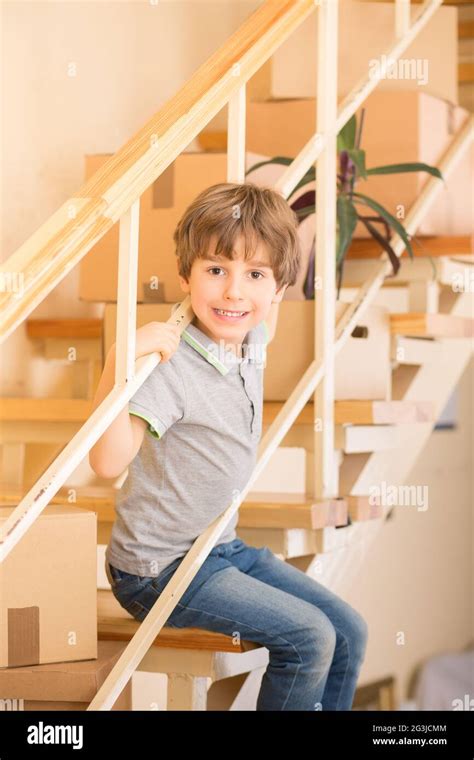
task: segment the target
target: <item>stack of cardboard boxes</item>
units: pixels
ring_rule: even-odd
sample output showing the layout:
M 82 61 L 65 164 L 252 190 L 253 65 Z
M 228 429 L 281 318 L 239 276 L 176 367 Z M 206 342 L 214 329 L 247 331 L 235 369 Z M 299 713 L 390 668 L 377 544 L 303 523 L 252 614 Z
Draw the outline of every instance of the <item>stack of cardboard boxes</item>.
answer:
M 0 710 L 85 710 L 124 649 L 124 642 L 97 641 L 97 513 L 72 505 L 47 506 L 0 565 Z M 130 709 L 130 683 L 116 701 L 114 709 Z M 14 507 L 0 507 L 0 527 L 5 527 Z

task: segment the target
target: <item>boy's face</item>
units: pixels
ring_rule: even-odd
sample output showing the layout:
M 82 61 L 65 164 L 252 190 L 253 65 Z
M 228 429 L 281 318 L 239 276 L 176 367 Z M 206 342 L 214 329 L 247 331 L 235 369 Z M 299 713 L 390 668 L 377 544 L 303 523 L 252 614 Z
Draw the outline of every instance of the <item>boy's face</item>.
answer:
M 251 259 L 244 261 L 243 256 L 244 249 L 242 236 L 237 241 L 235 247 L 236 258 L 230 260 L 222 256 L 218 258 L 214 254 L 216 241 L 213 237 L 204 258 L 198 258 L 193 262 L 189 282 L 179 275 L 182 291 L 190 294 L 192 307 L 196 317 L 194 322 L 198 328 L 216 342 L 224 340 L 230 350 L 237 350 L 247 332 L 267 317 L 272 303 L 281 302 L 286 286 L 282 286 L 278 291 L 266 246 L 260 241 Z M 223 311 L 233 313 L 223 315 Z

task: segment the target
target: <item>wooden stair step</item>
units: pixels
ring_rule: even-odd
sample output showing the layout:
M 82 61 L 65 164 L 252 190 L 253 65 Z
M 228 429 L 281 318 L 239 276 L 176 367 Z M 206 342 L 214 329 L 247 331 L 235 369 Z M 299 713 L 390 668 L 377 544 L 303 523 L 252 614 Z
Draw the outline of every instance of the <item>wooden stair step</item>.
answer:
M 383 451 L 392 450 L 398 447 L 404 439 L 404 425 L 386 425 L 339 425 L 335 426 L 335 448 L 341 450 L 347 454 L 353 453 Z
M 399 335 L 393 335 L 391 343 L 391 360 L 397 364 L 418 365 L 429 363 L 439 358 L 440 344 L 437 340 L 428 340 L 423 337 L 416 338 Z
M 259 648 L 261 645 L 251 641 L 243 640 L 237 642 L 233 637 L 197 628 L 184 628 L 180 629 L 164 626 L 154 640 L 150 646 L 184 649 L 195 649 L 220 652 L 228 652 L 237 653 Z M 107 589 L 98 589 L 97 595 L 98 605 L 98 641 L 130 641 L 141 625 L 118 603 L 111 590 Z
M 346 497 L 349 507 L 349 514 L 352 522 L 356 522 L 382 518 L 384 513 L 383 505 L 375 504 L 371 504 L 369 496 L 348 495 Z
M 402 286 L 415 281 L 431 281 L 435 280 L 442 284 L 453 287 L 454 282 L 459 288 L 460 293 L 463 288 L 469 291 L 472 285 L 474 257 L 471 252 L 467 254 L 454 251 L 449 255 L 444 255 L 436 257 L 419 256 L 415 255 L 413 260 L 402 258 L 400 269 L 396 274 L 385 279 L 384 286 L 392 287 Z M 372 259 L 366 257 L 345 261 L 344 272 L 342 287 L 347 288 L 358 287 L 364 284 L 373 273 L 377 262 Z
M 469 235 L 430 235 L 428 236 L 417 236 L 417 239 L 422 247 L 425 256 L 435 257 L 450 256 L 454 254 L 461 254 L 468 255 L 472 253 L 472 242 Z M 379 259 L 383 250 L 379 243 L 372 238 L 354 238 L 347 251 L 346 257 L 350 259 Z M 408 259 L 408 253 L 406 248 L 401 255 L 401 259 Z
M 346 525 L 348 521 L 348 505 L 344 499 L 331 499 L 315 501 L 300 495 L 281 493 L 249 493 L 247 500 L 240 506 L 238 527 L 257 528 L 303 528 L 312 530 L 335 526 Z M 71 490 L 74 491 L 74 505 L 97 512 L 99 523 L 112 523 L 115 518 L 115 500 L 116 492 L 115 488 L 99 487 L 88 487 L 77 490 L 67 486 L 60 489 L 51 500 L 50 504 L 71 504 Z M 24 494 L 21 490 L 12 486 L 4 486 L 0 492 L 0 505 L 17 505 Z
M 27 336 L 30 338 L 66 338 L 89 339 L 93 338 L 100 339 L 102 335 L 103 320 L 96 318 L 78 318 L 74 319 L 30 319 L 26 320 Z
M 458 83 L 469 83 L 474 82 L 474 62 L 462 62 L 458 64 Z
M 346 525 L 348 521 L 348 507 L 344 499 L 330 499 L 315 501 L 304 495 L 281 493 L 249 493 L 247 498 L 240 508 L 238 527 L 249 528 L 257 527 L 266 528 L 296 528 L 317 529 L 333 526 Z
M 419 336 L 437 338 L 465 338 L 474 336 L 474 319 L 467 317 L 441 313 L 411 312 L 404 313 L 392 313 L 389 315 L 390 323 L 390 330 L 392 335 L 402 335 L 414 337 Z
M 460 21 L 458 25 L 458 38 L 463 39 L 474 38 L 474 20 L 466 20 L 464 21 Z
M 70 486 L 63 486 L 51 499 L 49 504 L 60 505 L 72 503 L 80 508 L 93 510 L 100 510 L 101 518 L 107 521 L 114 521 L 114 501 L 116 490 L 111 487 L 91 486 L 78 489 L 78 488 Z M 26 491 L 14 485 L 6 484 L 0 484 L 0 505 L 7 506 L 14 506 L 18 504 L 21 498 L 25 495 Z
M 238 536 L 250 545 L 258 547 L 267 546 L 274 554 L 279 555 L 286 560 L 297 557 L 310 555 L 325 554 L 342 549 L 354 540 L 354 525 L 349 524 L 337 527 L 324 527 L 317 530 L 289 528 L 238 528 Z
M 92 408 L 92 400 L 84 399 L 54 398 L 0 397 L 0 421 L 17 421 L 21 420 L 47 422 L 85 422 L 90 415 Z
M 279 517 L 280 506 L 278 503 L 272 514 L 270 508 L 265 519 L 271 526 L 260 525 L 244 526 L 239 523 L 237 532 L 241 538 L 252 546 L 267 546 L 283 559 L 313 554 L 323 554 L 341 549 L 350 542 L 352 536 L 351 527 L 348 523 L 348 503 L 346 499 L 329 500 L 332 506 L 326 510 L 331 516 L 332 525 L 323 524 L 326 512 L 322 509 L 314 509 L 315 503 L 308 500 L 308 509 L 297 511 L 298 520 L 312 526 L 317 524 L 321 527 L 287 527 L 275 526 L 276 522 L 285 523 L 289 514 L 289 507 L 304 501 L 302 497 L 298 496 L 292 499 L 291 495 L 284 494 L 287 504 L 283 510 L 284 518 Z M 110 526 L 114 519 L 114 489 L 107 488 L 89 487 L 77 493 L 72 503 L 79 507 L 98 512 L 99 536 L 101 527 L 106 529 L 105 537 L 107 541 L 110 533 Z M 23 492 L 17 488 L 4 485 L 0 490 L 0 505 L 17 505 Z M 51 500 L 51 504 L 71 503 L 71 488 L 64 487 Z M 99 539 L 98 543 L 105 543 Z M 263 505 L 260 501 L 259 508 Z
M 435 407 L 432 401 L 406 401 L 402 400 L 388 401 L 362 401 L 337 401 L 335 419 L 336 424 L 350 423 L 355 424 L 402 424 L 421 423 L 434 420 Z
M 335 404 L 335 413 L 334 418 L 335 424 L 364 424 L 368 425 L 387 424 L 401 424 L 432 421 L 434 417 L 434 404 L 430 401 L 417 401 L 337 400 Z M 272 423 L 283 406 L 283 402 L 264 402 L 263 423 L 268 425 Z M 314 416 L 312 401 L 307 403 L 293 424 L 313 424 Z
M 412 422 L 425 422 L 433 419 L 433 402 L 414 401 L 338 400 L 335 404 L 335 424 L 392 424 Z M 4 397 L 0 399 L 0 421 L 24 420 L 46 422 L 83 422 L 89 417 L 92 407 L 92 400 L 81 399 L 28 398 Z M 283 402 L 266 401 L 264 405 L 263 416 L 263 424 L 271 424 L 283 406 Z M 294 424 L 313 424 L 313 402 L 308 402 L 296 420 Z

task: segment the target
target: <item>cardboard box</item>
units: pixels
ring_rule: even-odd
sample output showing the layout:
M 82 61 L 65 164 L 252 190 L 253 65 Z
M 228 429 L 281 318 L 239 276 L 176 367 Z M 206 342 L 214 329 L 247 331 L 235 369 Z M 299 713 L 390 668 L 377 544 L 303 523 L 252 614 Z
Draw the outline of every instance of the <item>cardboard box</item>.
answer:
M 71 505 L 47 506 L 0 566 L 0 668 L 84 660 L 97 657 L 97 514 Z M 0 526 L 13 511 L 13 507 L 0 507 Z
M 469 117 L 469 113 L 464 109 L 427 94 L 410 91 L 400 92 L 381 92 L 375 91 L 367 99 L 356 115 L 359 122 L 361 108 L 365 108 L 361 147 L 366 151 L 367 167 L 406 162 L 423 162 L 434 165 L 438 164 L 455 135 Z M 314 99 L 273 100 L 249 103 L 248 108 L 247 149 L 263 158 L 276 155 L 295 157 L 314 132 L 316 125 L 316 103 Z M 472 145 L 446 179 L 446 186 L 441 188 L 438 197 L 417 229 L 418 235 L 467 235 L 472 233 L 472 188 L 474 184 L 474 149 Z M 376 200 L 402 222 L 431 175 L 425 173 L 415 173 L 375 176 L 358 182 L 356 190 Z M 249 174 L 249 180 L 264 184 L 267 180 L 264 168 L 254 174 Z M 370 237 L 363 223 L 358 223 L 354 237 Z M 358 206 L 359 213 L 373 215 L 368 207 Z
M 356 325 L 367 330 L 360 330 L 366 337 L 350 337 L 335 359 L 335 400 L 365 399 L 370 400 L 391 400 L 390 321 L 388 310 L 381 306 L 369 306 Z M 314 358 L 314 301 L 299 301 L 283 300 L 280 305 L 277 332 L 267 351 L 267 365 L 264 376 L 264 399 L 270 401 L 283 401 L 287 399 Z M 336 301 L 336 322 L 344 313 L 348 304 Z M 291 355 L 291 362 L 285 358 Z
M 173 234 L 180 218 L 187 207 L 203 189 L 217 183 L 227 181 L 227 153 L 196 153 L 182 153 L 141 196 L 140 209 L 139 253 L 137 292 L 138 302 L 169 302 L 182 299 L 183 293 L 179 284 Z M 116 223 L 110 231 L 94 246 L 80 263 L 80 276 L 79 295 L 82 300 L 117 302 L 119 223 Z M 85 156 L 85 171 L 87 180 L 110 158 L 109 154 Z
M 367 337 L 350 337 L 336 358 L 335 367 L 335 399 L 358 399 L 391 400 L 390 331 L 389 310 L 382 306 L 370 306 L 357 324 L 362 327 L 366 327 Z M 280 304 L 277 332 L 267 351 L 267 364 L 264 375 L 264 399 L 268 401 L 285 401 L 314 358 L 314 301 L 293 301 L 284 299 Z M 154 305 L 144 304 L 137 307 L 137 328 L 151 321 L 165 322 L 171 314 L 171 304 Z M 115 340 L 116 318 L 116 304 L 107 304 L 104 313 L 104 347 L 106 354 Z M 336 320 L 341 317 L 348 305 L 339 300 L 336 304 Z M 291 361 L 285 360 L 290 351 Z
M 86 710 L 123 652 L 128 642 L 112 641 L 99 641 L 97 658 L 79 662 L 70 662 L 5 669 L 0 671 L 0 711 L 5 710 L 13 711 L 20 710 Z M 117 699 L 111 710 L 131 710 L 131 678 Z
M 437 9 L 426 25 L 402 54 L 393 77 L 381 79 L 377 87 L 380 91 L 409 90 L 430 94 L 457 104 L 458 100 L 458 80 L 457 76 L 458 56 L 458 8 L 443 6 Z M 339 3 L 338 90 L 339 100 L 347 95 L 359 81 L 373 71 L 371 61 L 378 61 L 395 43 L 395 3 L 355 2 L 345 0 Z M 317 11 L 302 23 L 298 29 L 272 55 L 272 75 L 271 92 L 274 97 L 314 97 L 317 92 L 317 65 L 318 15 Z M 420 13 L 420 5 L 411 4 L 411 20 Z

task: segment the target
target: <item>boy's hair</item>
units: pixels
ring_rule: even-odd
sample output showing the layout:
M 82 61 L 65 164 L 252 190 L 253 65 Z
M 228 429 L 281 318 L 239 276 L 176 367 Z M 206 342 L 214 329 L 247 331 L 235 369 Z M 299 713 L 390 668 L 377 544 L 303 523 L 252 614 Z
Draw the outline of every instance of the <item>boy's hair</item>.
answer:
M 252 257 L 259 240 L 267 246 L 271 265 L 278 289 L 284 285 L 295 285 L 301 258 L 300 248 L 297 232 L 298 218 L 284 198 L 271 188 L 261 187 L 251 183 L 220 183 L 211 186 L 200 193 L 186 210 L 177 225 L 174 235 L 179 274 L 188 281 L 194 259 L 206 257 L 212 236 L 216 236 L 216 254 L 233 260 L 236 239 L 243 235 L 245 261 Z

